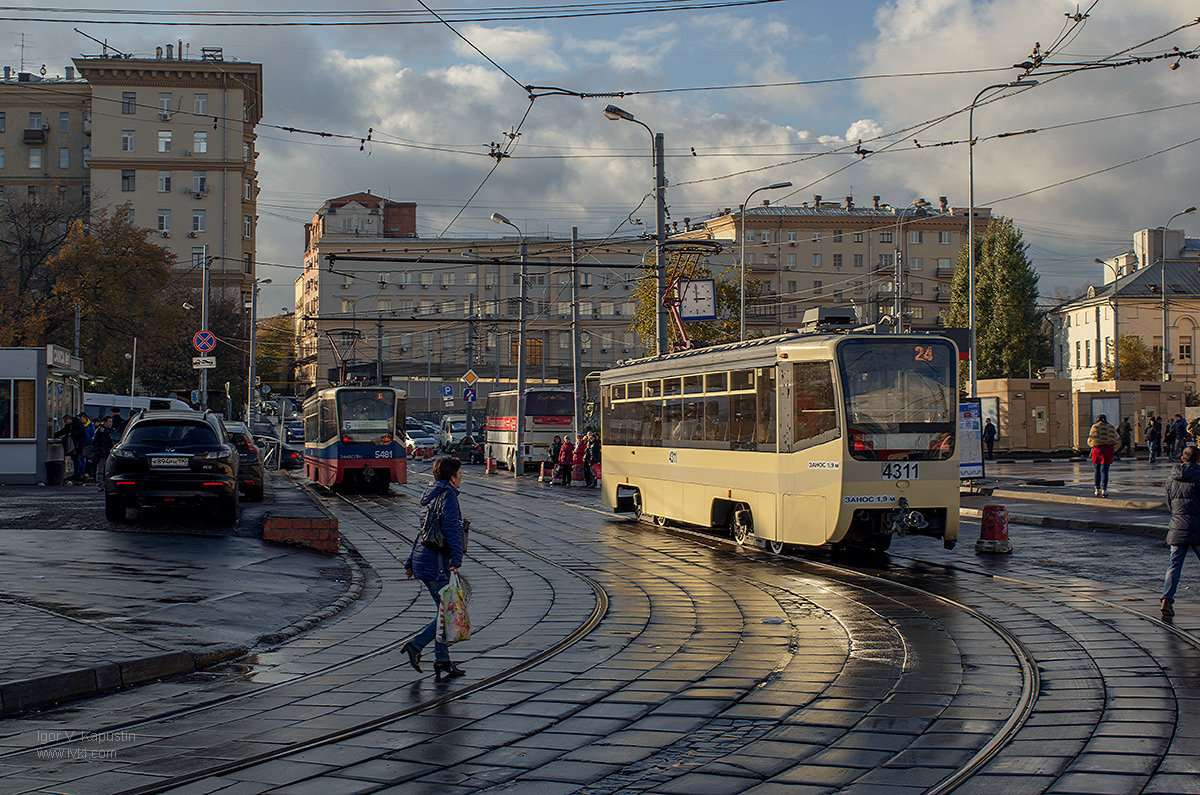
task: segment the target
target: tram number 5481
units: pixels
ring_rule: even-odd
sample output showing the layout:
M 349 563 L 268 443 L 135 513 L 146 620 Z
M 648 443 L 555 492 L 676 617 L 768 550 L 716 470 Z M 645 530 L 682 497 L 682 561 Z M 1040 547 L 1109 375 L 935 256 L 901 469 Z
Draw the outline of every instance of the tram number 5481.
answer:
M 881 479 L 886 480 L 915 480 L 919 478 L 919 464 L 916 462 L 886 462 L 882 464 L 882 470 Z

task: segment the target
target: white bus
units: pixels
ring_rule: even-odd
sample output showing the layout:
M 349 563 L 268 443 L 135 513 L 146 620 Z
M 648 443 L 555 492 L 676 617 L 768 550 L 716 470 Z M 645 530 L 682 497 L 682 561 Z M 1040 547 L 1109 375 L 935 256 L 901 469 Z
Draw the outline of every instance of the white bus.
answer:
M 120 409 L 123 417 L 127 419 L 132 411 L 140 410 L 159 409 L 184 410 L 193 408 L 190 404 L 176 398 L 162 397 L 131 396 L 127 394 L 113 394 L 84 392 L 83 410 L 90 416 L 102 418 L 111 414 L 114 408 Z
M 526 390 L 524 449 L 525 467 L 535 467 L 547 460 L 548 449 L 555 435 L 566 437 L 571 434 L 574 421 L 575 397 L 571 388 L 540 387 Z M 502 463 L 510 469 L 515 468 L 517 440 L 517 428 L 518 390 L 490 393 L 486 402 L 486 456 Z
M 670 521 L 728 530 L 739 544 L 752 540 L 780 553 L 789 544 L 816 546 L 827 544 L 886 549 L 894 534 L 934 535 L 952 549 L 958 537 L 959 459 L 955 444 L 957 425 L 957 350 L 951 339 L 928 335 L 796 333 L 635 361 L 601 373 L 602 437 L 604 444 L 604 505 L 663 523 Z

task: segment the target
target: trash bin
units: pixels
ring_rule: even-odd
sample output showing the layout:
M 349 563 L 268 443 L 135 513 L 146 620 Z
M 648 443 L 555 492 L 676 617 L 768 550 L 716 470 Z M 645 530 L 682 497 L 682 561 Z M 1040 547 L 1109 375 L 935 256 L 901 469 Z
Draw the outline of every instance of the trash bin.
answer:
M 47 452 L 45 464 L 46 474 L 45 478 L 47 485 L 58 485 L 63 482 L 65 475 L 65 457 L 62 443 L 58 441 L 50 441 L 47 445 Z

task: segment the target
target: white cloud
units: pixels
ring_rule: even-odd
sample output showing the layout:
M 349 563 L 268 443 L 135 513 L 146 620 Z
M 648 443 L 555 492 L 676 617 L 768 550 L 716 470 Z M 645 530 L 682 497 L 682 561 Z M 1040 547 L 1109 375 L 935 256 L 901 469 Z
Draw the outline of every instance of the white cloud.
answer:
M 556 72 L 566 68 L 563 60 L 555 51 L 554 38 L 542 31 L 480 25 L 468 25 L 461 29 L 463 36 L 511 73 L 510 65 L 521 64 Z M 478 53 L 460 39 L 455 38 L 454 51 L 463 58 L 479 58 Z

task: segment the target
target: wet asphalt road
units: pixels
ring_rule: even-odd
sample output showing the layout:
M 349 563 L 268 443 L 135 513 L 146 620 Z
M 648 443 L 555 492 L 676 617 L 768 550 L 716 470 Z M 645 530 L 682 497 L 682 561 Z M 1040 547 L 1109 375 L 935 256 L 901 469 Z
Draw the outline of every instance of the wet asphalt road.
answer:
M 933 539 L 899 539 L 886 559 L 848 565 L 820 551 L 781 558 L 687 531 L 665 531 L 613 518 L 596 505 L 596 493 L 467 473 L 462 506 L 476 528 L 465 572 L 473 589 L 473 637 L 452 650 L 469 675 L 444 686 L 411 669 L 398 646 L 431 616 L 427 597 L 401 574 L 408 543 L 392 531 L 413 527 L 423 477 L 418 465 L 411 484 L 386 497 L 326 502 L 369 567 L 367 592 L 351 608 L 285 646 L 208 675 L 182 678 L 0 726 L 0 769 L 11 792 L 118 792 L 153 786 L 197 792 L 803 792 L 921 792 L 966 770 L 959 792 L 1183 792 L 1200 778 L 1200 673 L 1196 648 L 1153 619 L 1163 551 L 1151 540 L 1013 527 L 1013 556 L 976 558 L 967 522 L 959 549 L 947 552 Z M 36 734 L 67 728 L 97 730 L 121 722 L 130 735 L 48 747 Z M 127 724 L 185 704 L 210 703 L 169 719 Z M 1195 630 L 1198 611 L 1181 597 L 1180 627 Z M 995 737 L 1004 738 L 993 757 L 981 758 Z M 90 748 L 112 753 L 87 759 Z

